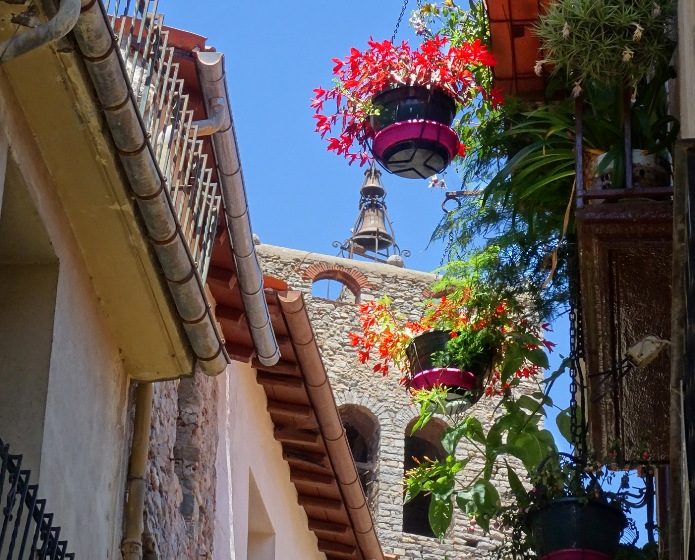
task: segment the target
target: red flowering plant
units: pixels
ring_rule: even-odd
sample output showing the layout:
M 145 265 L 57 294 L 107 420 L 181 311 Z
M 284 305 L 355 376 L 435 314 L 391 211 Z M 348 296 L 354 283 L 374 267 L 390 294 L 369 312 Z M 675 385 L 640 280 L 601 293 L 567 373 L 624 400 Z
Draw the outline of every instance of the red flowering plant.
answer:
M 448 339 L 444 347 L 433 355 L 435 367 L 486 370 L 485 391 L 486 396 L 505 394 L 522 380 L 534 377 L 549 365 L 545 350 L 550 350 L 554 344 L 542 337 L 544 327 L 525 314 L 519 299 L 511 293 L 500 294 L 496 289 L 469 281 L 450 287 L 447 294 L 438 299 L 426 303 L 423 315 L 419 321 L 411 321 L 395 310 L 389 297 L 360 304 L 361 332 L 350 333 L 349 337 L 361 363 L 373 363 L 373 371 L 386 375 L 393 366 L 403 374 L 402 383 L 408 385 L 411 378 L 407 350 L 417 336 L 429 331 L 448 331 Z
M 346 59 L 333 59 L 334 86 L 328 89 L 316 88 L 311 105 L 315 110 L 316 131 L 328 141 L 328 150 L 344 156 L 352 163 L 358 160 L 361 166 L 370 160 L 369 145 L 374 134 L 369 117 L 379 113 L 372 101 L 374 96 L 387 90 L 402 86 L 422 86 L 443 91 L 454 100 L 457 110 L 466 107 L 478 96 L 488 97 L 492 94 L 477 82 L 476 75 L 480 68 L 494 66 L 494 58 L 480 40 L 451 45 L 446 37 L 433 36 L 424 40 L 419 48 L 413 50 L 405 40 L 399 46 L 388 40 L 381 41 L 369 40 L 367 49 L 363 51 L 353 48 Z M 458 154 L 463 155 L 465 148 L 461 145 Z

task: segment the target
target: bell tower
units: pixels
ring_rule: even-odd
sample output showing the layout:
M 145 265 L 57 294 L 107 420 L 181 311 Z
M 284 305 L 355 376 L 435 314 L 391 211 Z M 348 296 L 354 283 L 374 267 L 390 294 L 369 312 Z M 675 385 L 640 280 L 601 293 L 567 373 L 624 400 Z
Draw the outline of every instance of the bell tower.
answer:
M 385 203 L 386 191 L 381 181 L 381 172 L 372 164 L 365 172 L 365 179 L 360 189 L 359 212 L 357 219 L 351 230 L 352 234 L 345 242 L 334 242 L 333 246 L 340 248 L 340 256 L 351 258 L 357 256 L 374 261 L 404 267 L 403 257 L 411 255 L 409 251 L 400 249 L 396 243 L 394 229 L 387 212 L 387 208 Z

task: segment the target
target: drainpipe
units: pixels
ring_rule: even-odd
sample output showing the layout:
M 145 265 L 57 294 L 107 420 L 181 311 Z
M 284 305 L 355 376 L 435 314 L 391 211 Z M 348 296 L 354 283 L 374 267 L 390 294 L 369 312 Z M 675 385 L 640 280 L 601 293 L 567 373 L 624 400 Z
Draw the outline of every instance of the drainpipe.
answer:
M 209 118 L 195 121 L 191 124 L 197 127 L 197 137 L 209 136 L 221 130 L 225 123 L 226 112 L 225 111 L 226 100 L 224 98 L 216 97 L 207 100 L 208 113 L 211 115 Z
M 201 88 L 208 107 L 208 112 L 214 115 L 218 101 L 223 100 L 223 123 L 212 137 L 222 191 L 229 235 L 232 243 L 239 285 L 252 337 L 259 361 L 266 366 L 271 366 L 277 363 L 280 357 L 279 349 L 271 323 L 263 288 L 263 277 L 253 240 L 243 175 L 236 136 L 229 103 L 224 66 L 224 55 L 218 52 L 196 52 L 196 62 L 201 84 Z
M 136 386 L 135 401 L 135 413 L 133 433 L 128 472 L 124 536 L 121 547 L 123 560 L 142 560 L 143 556 L 144 511 L 145 493 L 146 489 L 145 474 L 147 466 L 152 411 L 153 393 L 153 383 L 141 382 Z
M 156 254 L 180 319 L 198 363 L 206 375 L 216 375 L 223 372 L 230 361 L 206 295 L 204 285 L 197 271 L 182 231 L 177 222 L 175 210 L 166 188 L 166 180 L 159 167 L 128 79 L 126 70 L 102 4 L 96 0 L 82 0 L 85 4 L 74 31 L 76 41 L 93 83 L 109 129 L 152 245 Z
M 62 0 L 55 16 L 48 21 L 22 33 L 13 36 L 0 44 L 0 64 L 9 61 L 39 47 L 59 39 L 68 34 L 75 26 L 80 14 L 81 0 Z

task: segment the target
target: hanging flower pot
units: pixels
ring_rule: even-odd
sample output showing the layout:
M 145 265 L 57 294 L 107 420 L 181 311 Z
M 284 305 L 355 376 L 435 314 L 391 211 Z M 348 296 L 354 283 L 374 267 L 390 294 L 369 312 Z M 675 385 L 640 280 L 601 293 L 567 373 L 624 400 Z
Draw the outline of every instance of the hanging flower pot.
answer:
M 624 513 L 614 506 L 586 498 L 565 497 L 553 500 L 545 506 L 529 514 L 528 523 L 530 535 L 537 555 L 542 560 L 610 560 L 615 556 L 622 532 L 627 523 Z
M 367 50 L 351 49 L 351 55 L 344 60 L 334 59 L 335 86 L 327 90 L 316 87 L 311 105 L 315 109 L 316 131 L 328 141 L 328 150 L 345 157 L 351 163 L 358 161 L 362 165 L 374 158 L 390 172 L 409 178 L 426 178 L 445 169 L 453 158 L 464 153 L 464 149 L 451 125 L 456 113 L 481 97 L 497 105 L 501 98 L 496 92 L 489 92 L 481 87 L 476 77 L 494 63 L 494 59 L 480 40 L 449 47 L 447 39 L 435 36 L 424 41 L 419 49 L 411 49 L 407 42 L 395 46 L 391 41 L 369 41 Z M 323 112 L 326 101 L 332 112 Z
M 451 338 L 451 331 L 435 330 L 423 333 L 415 337 L 405 350 L 410 366 L 410 377 L 408 381 L 408 387 L 416 390 L 429 389 L 439 385 L 446 387 L 452 400 L 464 397 L 472 404 L 479 400 L 483 392 L 483 382 L 493 358 L 494 351 L 481 356 L 472 364 L 453 364 L 447 367 L 436 364 L 436 353 L 444 351 L 448 342 Z
M 370 117 L 370 124 L 375 133 L 372 145 L 372 152 L 375 158 L 389 171 L 397 175 L 408 178 L 427 178 L 444 170 L 458 153 L 460 143 L 457 133 L 450 127 L 456 112 L 455 100 L 441 89 L 430 89 L 420 86 L 404 86 L 384 91 L 374 97 L 372 102 L 377 113 Z

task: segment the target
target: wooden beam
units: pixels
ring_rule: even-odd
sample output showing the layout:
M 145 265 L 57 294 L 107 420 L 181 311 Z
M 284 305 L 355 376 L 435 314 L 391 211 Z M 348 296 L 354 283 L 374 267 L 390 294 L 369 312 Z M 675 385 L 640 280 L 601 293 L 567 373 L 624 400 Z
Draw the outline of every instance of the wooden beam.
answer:
M 266 366 L 256 359 L 253 359 L 252 366 L 257 369 L 275 373 L 298 376 L 302 376 L 302 372 L 299 366 L 296 362 L 285 360 L 281 360 L 276 364 L 272 366 Z
M 258 382 L 264 385 L 279 386 L 288 388 L 299 389 L 304 388 L 304 382 L 303 378 L 286 374 L 272 373 L 258 370 L 257 377 Z
M 271 414 L 275 413 L 276 414 L 288 415 L 305 419 L 314 419 L 314 413 L 311 406 L 302 404 L 279 401 L 268 399 L 267 405 L 267 409 Z
M 285 427 L 277 427 L 274 431 L 274 438 L 284 443 L 299 443 L 318 444 L 320 440 L 320 434 L 318 431 L 310 430 L 303 430 Z
M 297 450 L 289 450 L 283 447 L 283 458 L 291 464 L 307 466 L 311 468 L 315 468 L 317 467 L 324 471 L 328 471 L 329 470 L 324 463 L 326 456 L 320 453 L 315 453 Z
M 308 523 L 309 529 L 316 532 L 339 534 L 347 534 L 349 527 L 345 524 L 309 518 Z
M 314 507 L 334 511 L 338 511 L 342 509 L 343 505 L 342 501 L 334 499 L 300 494 L 298 497 L 299 504 L 305 507 Z
M 245 315 L 243 310 L 235 308 L 220 304 L 218 304 L 215 310 L 215 313 L 218 320 L 222 321 L 226 321 L 237 324 L 241 324 L 245 319 Z
M 326 475 L 305 471 L 290 467 L 290 478 L 293 483 L 304 483 L 311 484 L 315 486 L 334 487 L 336 482 L 334 477 L 330 475 Z
M 355 546 L 327 540 L 323 539 L 318 539 L 318 548 L 324 552 L 334 554 L 344 555 L 352 557 L 356 551 L 356 547 Z

